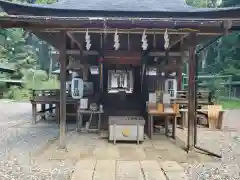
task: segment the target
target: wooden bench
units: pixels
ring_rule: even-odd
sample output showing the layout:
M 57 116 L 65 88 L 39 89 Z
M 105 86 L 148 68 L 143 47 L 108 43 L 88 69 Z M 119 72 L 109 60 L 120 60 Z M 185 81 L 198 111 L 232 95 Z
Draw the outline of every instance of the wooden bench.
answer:
M 196 95 L 197 105 L 198 105 L 200 109 L 201 107 L 201 106 L 214 104 L 212 102 L 212 97 L 211 92 L 207 91 L 198 91 Z M 174 98 L 174 103 L 177 104 L 179 104 L 181 108 L 187 108 L 188 106 L 188 92 L 186 91 L 177 91 L 177 95 L 175 100 Z
M 46 89 L 42 90 L 32 90 L 32 96 L 30 100 L 32 105 L 32 114 L 33 118 L 32 123 L 35 124 L 36 124 L 38 114 L 39 115 L 43 118 L 41 119 L 45 119 L 45 115 L 47 111 L 48 112 L 52 113 L 53 109 L 56 109 L 56 119 L 58 124 L 59 122 L 59 116 L 60 94 L 60 90 L 58 89 Z M 67 105 L 74 105 L 75 109 L 74 113 L 69 113 L 68 111 L 66 115 L 69 116 L 73 116 L 77 117 L 77 105 L 79 101 L 74 99 L 73 98 L 68 96 L 67 99 Z M 41 110 L 39 111 L 37 111 L 37 104 L 40 104 L 41 106 Z M 49 105 L 49 108 L 46 108 L 46 105 Z M 52 106 L 55 105 L 55 107 Z

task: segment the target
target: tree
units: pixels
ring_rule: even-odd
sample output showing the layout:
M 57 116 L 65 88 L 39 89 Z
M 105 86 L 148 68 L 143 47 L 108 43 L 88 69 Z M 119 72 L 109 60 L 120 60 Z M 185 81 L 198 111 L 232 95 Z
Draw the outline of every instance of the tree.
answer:
M 220 5 L 221 3 L 221 1 L 219 0 L 186 0 L 186 3 L 189 5 L 196 7 L 203 8 L 203 7 L 210 8 L 216 7 Z
M 239 0 L 223 0 L 221 6 L 224 7 L 230 7 L 239 6 L 240 4 Z
M 2 62 L 6 62 L 14 65 L 16 72 L 14 75 L 14 77 L 19 79 L 22 78 L 24 70 L 25 70 L 34 66 L 36 66 L 36 62 L 37 58 L 32 46 L 26 44 L 26 41 L 24 35 L 24 31 L 21 29 L 5 29 L 0 31 L 0 61 Z

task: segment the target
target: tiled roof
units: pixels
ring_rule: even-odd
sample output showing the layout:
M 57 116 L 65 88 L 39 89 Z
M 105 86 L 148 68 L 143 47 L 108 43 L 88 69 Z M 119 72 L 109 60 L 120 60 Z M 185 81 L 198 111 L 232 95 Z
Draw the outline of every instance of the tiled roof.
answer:
M 204 18 L 221 18 L 234 17 L 238 17 L 240 13 L 240 7 L 226 8 L 195 8 L 186 4 L 184 0 L 61 0 L 57 3 L 44 5 L 36 4 L 21 4 L 13 3 L 6 1 L 0 0 L 0 6 L 3 10 L 9 14 L 19 14 L 41 16 L 46 16 L 83 17 L 88 17 L 92 16 L 96 17 L 111 16 L 117 17 L 121 16 L 130 17 L 158 17 L 170 18 L 168 17 L 179 18 L 183 17 L 187 18 L 189 17 Z

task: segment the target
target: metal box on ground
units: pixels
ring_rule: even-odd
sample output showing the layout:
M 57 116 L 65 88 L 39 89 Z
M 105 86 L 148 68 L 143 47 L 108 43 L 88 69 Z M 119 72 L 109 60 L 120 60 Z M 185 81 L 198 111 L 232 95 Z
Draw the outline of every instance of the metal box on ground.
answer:
M 115 145 L 116 141 L 137 141 L 137 143 L 144 141 L 144 129 L 145 121 L 143 117 L 139 116 L 110 116 L 109 119 L 109 141 L 113 141 Z

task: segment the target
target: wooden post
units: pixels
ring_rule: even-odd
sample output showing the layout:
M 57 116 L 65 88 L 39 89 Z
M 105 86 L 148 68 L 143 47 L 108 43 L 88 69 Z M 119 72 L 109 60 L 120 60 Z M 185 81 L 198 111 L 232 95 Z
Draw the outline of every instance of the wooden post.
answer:
M 189 36 L 189 60 L 188 64 L 189 68 L 188 79 L 188 133 L 187 150 L 190 151 L 194 149 L 194 127 L 196 119 L 196 88 L 195 84 L 196 76 L 196 59 L 195 55 L 196 45 L 196 33 L 191 33 Z
M 67 42 L 67 35 L 65 31 L 61 31 L 61 36 L 62 40 L 60 48 L 60 58 L 59 56 L 60 62 L 60 145 L 59 143 L 60 148 L 65 149 L 66 147 L 65 141 L 66 131 L 66 64 L 67 56 L 66 52 L 67 48 L 66 46 Z
M 179 62 L 178 64 L 179 66 L 177 74 L 177 89 L 178 91 L 182 90 L 182 71 L 183 69 L 184 55 L 183 42 L 184 44 L 183 40 L 184 42 L 183 38 L 180 42 L 181 57 L 180 58 L 178 62 Z
M 182 90 L 182 66 L 181 68 L 182 64 L 181 62 L 179 65 L 181 67 L 178 68 L 177 75 L 177 90 L 180 91 Z
M 32 102 L 32 124 L 36 124 L 37 118 L 37 105 L 33 100 Z
M 44 113 L 41 117 L 44 121 L 46 119 L 45 115 L 46 109 L 46 104 L 41 104 L 41 112 Z M 45 95 L 46 94 L 42 95 L 45 96 Z
M 103 57 L 100 57 L 99 60 L 99 70 L 100 84 L 99 83 L 100 87 L 100 91 L 102 94 L 103 90 Z

